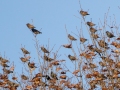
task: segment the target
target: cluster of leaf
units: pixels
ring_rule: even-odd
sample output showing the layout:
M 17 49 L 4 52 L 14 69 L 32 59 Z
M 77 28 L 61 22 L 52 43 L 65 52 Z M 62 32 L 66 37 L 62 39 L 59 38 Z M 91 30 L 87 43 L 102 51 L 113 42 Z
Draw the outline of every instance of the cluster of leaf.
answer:
M 23 54 L 23 57 L 19 57 L 24 66 L 27 73 L 21 74 L 21 76 L 19 77 L 15 76 L 17 75 L 12 76 L 12 79 L 10 79 L 10 74 L 14 73 L 14 65 L 9 67 L 8 63 L 9 61 L 2 57 L 0 57 L 0 64 L 2 67 L 3 72 L 0 76 L 0 86 L 2 89 L 17 90 L 17 89 L 26 90 L 73 90 L 71 89 L 78 90 L 93 90 L 99 88 L 102 90 L 115 90 L 120 89 L 120 62 L 119 58 L 120 52 L 120 37 L 116 36 L 112 33 L 111 34 L 113 26 L 110 31 L 106 31 L 104 37 L 105 35 L 105 38 L 98 34 L 98 32 L 100 32 L 104 33 L 104 27 L 102 30 L 98 30 L 94 28 L 95 24 L 92 22 L 85 22 L 85 19 L 86 15 L 91 15 L 88 12 L 81 10 L 80 13 L 84 21 L 87 26 L 89 34 L 91 38 L 92 44 L 88 43 L 86 43 L 86 41 L 90 40 L 80 36 L 79 40 L 78 40 L 73 36 L 70 34 L 68 34 L 68 39 L 70 40 L 70 44 L 61 45 L 67 49 L 65 50 L 70 49 L 75 54 L 66 56 L 73 65 L 74 68 L 75 66 L 75 70 L 73 71 L 65 65 L 66 60 L 58 60 L 58 50 L 57 52 L 53 52 L 43 46 L 39 47 L 39 45 L 36 37 L 37 35 L 43 33 L 39 31 L 31 24 L 30 23 L 26 24 L 29 29 L 31 30 L 35 37 L 36 41 L 36 48 L 38 56 L 39 65 L 36 65 L 36 62 L 30 62 L 31 58 L 30 53 L 27 49 L 22 47 L 21 50 Z M 83 48 L 78 48 L 80 52 L 79 55 L 76 55 L 73 45 L 74 41 L 75 43 L 76 41 L 80 42 L 80 46 L 83 46 Z M 72 74 L 72 76 L 70 76 L 66 73 Z

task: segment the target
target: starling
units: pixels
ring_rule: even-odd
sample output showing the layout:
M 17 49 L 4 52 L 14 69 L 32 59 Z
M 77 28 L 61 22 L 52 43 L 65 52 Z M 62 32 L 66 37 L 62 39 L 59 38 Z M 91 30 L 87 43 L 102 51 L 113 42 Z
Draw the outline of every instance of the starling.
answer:
M 78 40 L 76 38 L 69 34 L 68 33 L 68 38 L 73 41 Z
M 26 62 L 30 60 L 27 58 L 22 57 L 20 58 L 22 62 Z
M 89 12 L 83 11 L 81 9 L 80 13 L 82 16 L 91 15 L 87 13 Z
M 95 48 L 95 51 L 98 53 L 102 53 L 102 50 L 97 48 Z
M 95 51 L 101 56 L 100 52 L 101 54 L 102 52 L 102 50 L 97 48 L 95 48 Z
M 48 80 L 51 80 L 50 76 L 46 75 L 45 74 L 45 78 Z
M 110 38 L 116 37 L 111 33 L 112 32 L 106 31 L 106 35 Z
M 41 50 L 45 53 L 49 53 L 49 52 L 46 48 L 42 47 L 41 46 Z
M 80 38 L 80 41 L 83 43 L 87 41 L 88 40 L 84 38 Z
M 63 47 L 68 48 L 72 48 L 72 44 L 65 44 L 67 45 L 63 45 Z
M 28 52 L 25 48 L 21 48 L 22 52 L 25 54 L 30 54 L 30 52 Z
M 42 73 L 38 73 L 34 76 L 37 77 L 42 77 L 44 75 Z
M 24 80 L 28 80 L 28 77 L 24 75 L 21 75 L 21 78 Z
M 32 28 L 34 29 L 31 29 L 33 33 L 37 35 L 38 34 L 42 34 L 42 32 L 38 31 L 39 30 Z
M 6 63 L 2 63 L 1 61 L 0 65 L 1 63 L 1 66 L 5 68 L 5 67 L 9 67 Z
M 91 36 L 95 39 L 100 38 L 98 35 L 98 34 L 91 33 Z
M 29 29 L 34 29 L 35 27 L 29 23 L 26 24 Z
M 101 40 L 100 39 L 98 43 L 100 47 L 104 48 L 109 49 L 108 45 L 105 41 Z
M 95 48 L 93 48 L 93 45 L 88 45 L 87 48 L 88 46 L 89 50 L 93 51 L 94 52 L 95 52 Z
M 75 56 L 71 56 L 69 53 L 68 58 L 71 60 L 77 60 Z
M 88 65 L 92 68 L 96 68 L 97 66 L 95 64 L 91 63 Z
M 87 22 L 87 25 L 91 27 L 96 25 L 95 24 L 91 22 Z
M 28 62 L 29 69 L 30 68 L 38 68 L 36 67 L 34 62 L 32 63 Z
M 57 75 L 51 71 L 51 77 L 54 79 L 58 80 Z
M 3 63 L 6 63 L 10 61 L 1 57 L 0 61 Z
M 107 66 L 105 65 L 107 64 L 101 61 L 98 63 L 103 67 Z
M 54 60 L 54 59 L 47 57 L 49 56 L 44 55 L 44 60 L 49 62 L 53 60 Z
M 3 71 L 7 74 L 13 73 L 14 72 L 7 69 L 3 68 Z
M 97 30 L 95 28 L 91 27 L 90 26 L 90 31 L 91 33 L 95 33 Z

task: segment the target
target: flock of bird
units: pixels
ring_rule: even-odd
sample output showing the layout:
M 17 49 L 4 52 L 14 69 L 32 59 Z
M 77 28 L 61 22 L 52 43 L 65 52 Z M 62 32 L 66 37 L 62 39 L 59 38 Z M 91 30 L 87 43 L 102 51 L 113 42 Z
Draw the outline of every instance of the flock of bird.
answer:
M 94 28 L 95 24 L 92 22 L 87 22 L 86 24 L 88 25 L 90 32 L 91 35 L 93 39 L 97 40 L 98 44 L 101 48 L 108 49 L 109 49 L 108 44 L 109 43 L 107 43 L 103 40 L 102 39 L 98 40 L 96 39 L 100 38 L 96 32 L 99 31 Z M 21 48 L 21 50 L 24 55 L 23 57 L 20 57 L 21 61 L 24 63 L 28 62 L 27 63 L 27 64 L 30 69 L 30 70 L 34 70 L 36 67 L 37 69 L 37 67 L 34 62 L 30 62 L 30 58 L 32 57 L 29 56 L 30 52 L 24 48 Z M 41 75 L 41 73 L 36 74 L 35 77 L 32 78 L 31 82 L 40 81 L 40 78 L 38 77 L 44 77 L 48 80 L 52 80 L 53 79 L 57 80 L 59 79 L 56 73 L 55 73 L 51 70 L 50 76 L 46 74 L 47 75 Z M 5 59 L 1 57 L 0 58 L 0 64 L 3 68 L 3 72 L 6 74 L 14 73 L 12 72 L 14 71 L 6 68 L 10 67 L 7 63 L 10 61 L 6 59 Z M 50 51 L 46 49 L 46 48 L 42 46 L 43 47 L 40 47 L 42 52 L 44 53 L 43 59 L 48 62 L 50 62 L 54 60 L 55 59 L 51 58 L 48 56 L 46 55 L 50 53 Z M 102 59 L 106 60 L 105 57 L 101 56 L 100 52 L 101 53 L 102 53 L 102 49 L 95 47 L 93 46 L 95 45 L 88 45 L 89 50 L 94 51 L 92 52 L 97 52 L 100 56 Z M 42 32 L 41 32 L 38 30 L 37 30 L 35 26 L 29 23 L 27 23 L 26 26 L 31 30 L 34 35 L 35 33 L 35 37 L 38 34 L 42 34 Z M 106 34 L 109 39 L 115 37 L 114 34 L 108 31 L 106 31 Z M 91 15 L 88 12 L 81 10 L 80 13 L 83 17 L 87 15 Z M 73 36 L 69 34 L 68 35 L 69 40 L 71 40 L 71 42 L 74 41 L 78 40 Z M 68 57 L 71 61 L 73 61 L 77 60 L 76 56 L 73 56 L 69 54 Z M 82 37 L 79 38 L 80 42 L 84 43 L 88 40 Z M 24 80 L 28 80 L 29 78 L 23 74 L 22 73 L 21 78 Z M 72 42 L 71 44 L 63 45 L 63 47 L 68 48 L 72 48 Z M 93 68 L 96 68 L 96 65 L 94 65 L 91 63 L 88 64 Z M 99 62 L 100 65 L 103 65 L 103 62 Z M 61 74 L 65 74 L 65 72 L 61 72 Z M 9 81 L 10 83 L 10 80 Z

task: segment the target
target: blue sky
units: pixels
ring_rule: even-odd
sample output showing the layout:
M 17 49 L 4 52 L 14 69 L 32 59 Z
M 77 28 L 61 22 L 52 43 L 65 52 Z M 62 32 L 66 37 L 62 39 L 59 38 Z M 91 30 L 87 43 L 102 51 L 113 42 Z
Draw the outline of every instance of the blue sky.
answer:
M 74 36 L 79 40 L 79 39 L 75 34 L 79 34 L 78 33 L 76 29 L 77 26 L 78 30 L 79 30 L 81 26 L 81 21 L 84 23 L 81 16 L 78 11 L 80 10 L 79 0 L 19 0 L 21 1 L 13 0 L 1 0 L 0 3 L 0 27 L 1 31 L 0 36 L 0 55 L 4 56 L 12 62 L 14 61 L 16 65 L 16 70 L 21 70 L 21 65 L 22 65 L 20 60 L 19 57 L 23 56 L 21 50 L 20 51 L 21 45 L 26 47 L 27 50 L 31 52 L 31 61 L 36 60 L 37 60 L 37 56 L 34 44 L 35 44 L 33 35 L 32 34 L 28 28 L 26 27 L 26 23 L 30 23 L 34 25 L 39 31 L 42 27 L 42 34 L 37 36 L 38 41 L 39 39 L 39 44 L 44 46 L 48 45 L 48 38 L 50 41 L 50 50 L 56 43 L 56 45 L 53 51 L 54 53 L 60 46 L 60 45 L 69 43 L 67 37 L 65 26 L 66 25 L 68 32 Z M 115 1 L 111 0 L 93 0 L 95 1 L 87 0 L 81 0 L 81 5 L 83 10 L 87 11 L 91 15 L 86 17 L 86 21 L 90 21 L 92 17 L 92 21 L 97 25 L 100 19 L 103 21 L 105 14 L 108 10 L 110 6 L 110 10 L 108 16 L 108 20 L 109 20 L 111 15 L 112 20 L 114 20 L 114 13 L 116 18 L 117 24 L 119 24 L 118 22 L 120 19 L 119 15 L 120 9 L 117 7 L 120 5 L 120 1 L 119 0 Z M 68 49 L 61 48 L 59 52 L 62 56 L 57 59 L 63 59 L 70 60 L 64 55 L 73 54 L 71 50 L 66 50 Z M 82 25 L 83 29 L 84 37 L 88 39 L 89 37 L 88 33 L 84 25 Z M 77 49 L 76 50 L 77 55 L 79 55 Z M 73 42 L 75 46 L 76 43 Z M 74 34 L 72 33 L 72 32 L 76 33 Z

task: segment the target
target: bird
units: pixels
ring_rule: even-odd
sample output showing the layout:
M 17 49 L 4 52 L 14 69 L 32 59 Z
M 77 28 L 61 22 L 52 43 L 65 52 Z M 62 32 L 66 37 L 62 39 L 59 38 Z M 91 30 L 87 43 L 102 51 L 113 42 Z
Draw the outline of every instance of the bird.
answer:
M 106 35 L 110 38 L 116 37 L 113 35 L 115 34 L 110 33 L 112 32 L 106 31 Z
M 80 38 L 80 41 L 83 43 L 87 41 L 88 40 L 84 38 Z
M 92 68 L 96 68 L 97 66 L 95 64 L 91 63 L 88 65 Z
M 63 47 L 68 48 L 72 48 L 72 44 L 65 44 L 67 45 L 62 45 Z
M 90 26 L 90 31 L 91 33 L 95 33 L 97 30 L 95 28 L 91 27 Z
M 104 48 L 109 49 L 108 45 L 105 41 L 101 40 L 100 39 L 98 43 L 100 47 Z
M 81 9 L 80 13 L 82 16 L 91 15 L 87 13 L 89 12 L 83 11 Z
M 91 27 L 96 25 L 95 24 L 91 22 L 87 22 L 87 25 Z
M 54 60 L 54 59 L 47 57 L 49 56 L 44 55 L 44 60 L 50 62 L 53 60 Z
M 95 51 L 101 56 L 100 52 L 101 53 L 104 52 L 100 49 L 99 48 L 95 48 Z
M 41 32 L 36 29 L 33 28 L 31 29 L 33 33 L 37 35 L 38 34 L 42 34 L 42 32 Z
M 34 29 L 35 28 L 32 24 L 28 23 L 26 24 L 29 29 Z
M 75 56 L 71 56 L 69 53 L 68 58 L 73 61 L 76 60 L 77 60 Z
M 26 62 L 30 60 L 27 58 L 22 57 L 20 58 L 22 62 Z
M 101 61 L 98 63 L 103 67 L 107 66 L 105 65 L 107 64 Z
M 58 74 L 56 74 L 51 71 L 51 77 L 54 79 L 58 80 L 57 75 Z
M 11 71 L 5 68 L 3 68 L 3 71 L 7 74 L 13 73 L 13 71 Z
M 1 66 L 5 68 L 5 67 L 9 67 L 6 63 L 2 63 L 1 61 L 0 65 L 1 63 Z
M 76 38 L 69 34 L 68 33 L 68 38 L 73 41 L 78 40 Z
M 34 68 L 32 69 L 37 68 L 35 65 L 35 63 L 33 62 L 30 63 L 29 61 L 28 64 L 29 68 Z
M 87 48 L 88 46 L 89 50 L 93 51 L 94 52 L 95 52 L 95 48 L 93 46 L 95 45 L 88 45 Z
M 91 35 L 94 39 L 101 38 L 97 35 L 99 34 L 91 33 Z
M 23 74 L 22 76 L 21 74 L 21 79 L 26 80 L 28 80 L 28 77 Z
M 10 61 L 1 57 L 0 60 L 2 63 L 6 63 Z
M 45 77 L 47 80 L 51 80 L 51 79 L 49 75 L 45 75 Z
M 41 50 L 45 53 L 49 53 L 49 52 L 45 47 L 41 47 Z
M 25 54 L 29 54 L 31 53 L 24 48 L 21 48 L 22 52 Z

